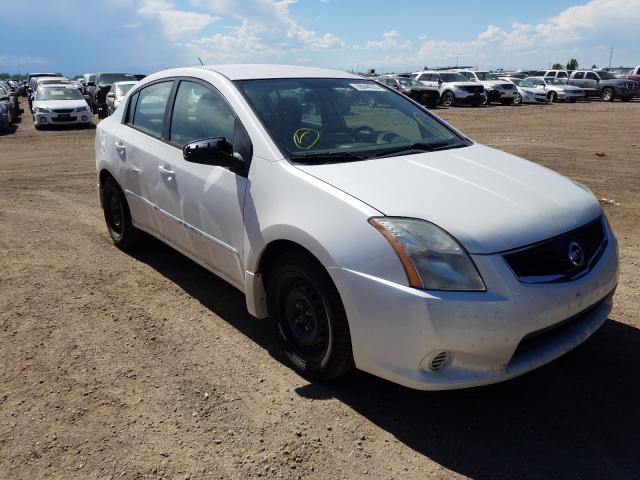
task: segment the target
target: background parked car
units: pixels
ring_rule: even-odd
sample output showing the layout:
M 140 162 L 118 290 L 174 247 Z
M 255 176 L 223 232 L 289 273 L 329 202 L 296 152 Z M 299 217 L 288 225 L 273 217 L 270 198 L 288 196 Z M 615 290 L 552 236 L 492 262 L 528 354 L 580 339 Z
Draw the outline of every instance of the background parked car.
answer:
M 41 85 L 58 83 L 61 84 L 70 84 L 70 80 L 66 77 L 54 76 L 53 77 L 47 76 L 43 76 L 32 79 L 31 83 L 32 85 L 28 99 L 30 108 L 32 111 L 32 104 L 35 93 Z
M 603 71 L 597 71 L 577 70 L 572 73 L 568 81 L 569 84 L 580 87 L 585 91 L 585 96 L 598 96 L 606 101 L 613 101 L 616 97 L 623 101 L 630 101 L 637 92 L 638 84 L 631 80 L 618 78 L 611 73 Z
M 497 74 L 487 71 L 482 71 L 466 69 L 462 70 L 456 70 L 462 75 L 472 81 L 478 82 L 484 86 L 487 99 L 487 103 L 498 102 L 504 105 L 509 105 L 513 103 L 517 91 L 514 85 L 510 82 L 504 81 L 499 78 Z
M 401 92 L 419 103 L 428 107 L 433 108 L 439 105 L 440 101 L 440 95 L 438 87 L 431 86 L 427 86 L 411 78 L 407 78 L 400 75 L 382 75 L 377 80 L 382 83 Z
M 541 70 L 534 72 L 534 74 L 528 76 L 554 77 L 563 79 L 561 78 L 567 79 L 570 75 L 571 71 L 562 69 L 560 70 Z
M 135 81 L 127 81 L 125 82 L 117 82 L 113 84 L 109 92 L 107 93 L 106 100 L 108 110 L 108 114 L 111 115 L 122 101 L 128 92 L 137 82 Z
M 580 88 L 575 86 L 569 85 L 563 80 L 552 77 L 528 77 L 520 84 L 525 83 L 525 86 L 537 86 L 542 88 L 546 93 L 547 100 L 549 103 L 553 103 L 557 101 L 565 101 L 574 102 L 585 97 L 584 91 Z
M 0 130 L 5 131 L 9 130 L 14 120 L 11 109 L 11 102 L 9 92 L 4 85 L 0 84 Z
M 33 104 L 33 121 L 36 129 L 46 125 L 75 124 L 89 124 L 91 121 L 91 115 L 89 107 L 80 91 L 74 86 L 69 83 L 62 84 L 46 84 L 39 86 L 34 97 Z
M 414 72 L 414 79 L 427 86 L 438 87 L 441 97 L 441 105 L 448 106 L 463 104 L 478 106 L 486 102 L 486 97 L 484 85 L 472 82 L 462 75 L 453 71 L 444 71 L 432 70 L 429 71 Z
M 9 100 L 11 112 L 14 122 L 20 115 L 20 111 L 17 91 L 11 84 L 9 81 L 0 81 L 0 83 L 5 89 L 9 97 Z
M 106 100 L 107 93 L 109 92 L 113 83 L 123 81 L 137 81 L 136 77 L 130 74 L 124 73 L 97 73 L 93 82 L 89 81 L 87 85 L 88 92 L 90 96 L 93 110 L 98 116 L 100 118 L 105 118 L 108 114 L 108 110 Z
M 516 86 L 517 92 L 513 100 L 514 105 L 519 105 L 525 103 L 548 103 L 547 93 L 545 89 L 540 85 L 535 84 L 525 79 L 502 77 L 500 77 L 511 82 Z
M 628 79 L 633 80 L 638 83 L 638 88 L 636 91 L 636 96 L 640 96 L 640 65 L 629 70 L 627 74 L 624 78 Z

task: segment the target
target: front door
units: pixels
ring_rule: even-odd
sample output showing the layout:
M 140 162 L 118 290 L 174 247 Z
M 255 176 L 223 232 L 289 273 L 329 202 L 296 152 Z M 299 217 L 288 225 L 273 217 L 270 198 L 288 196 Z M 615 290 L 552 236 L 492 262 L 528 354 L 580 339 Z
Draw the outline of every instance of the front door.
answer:
M 187 142 L 208 138 L 223 137 L 234 144 L 240 129 L 245 132 L 233 111 L 222 95 L 210 85 L 191 80 L 181 80 L 177 90 L 172 114 L 169 141 L 161 146 L 158 155 L 160 179 L 157 201 L 163 220 L 163 229 L 168 240 L 180 249 L 191 254 L 237 285 L 244 285 L 244 269 L 241 261 L 244 235 L 243 208 L 247 179 L 222 167 L 192 163 L 184 160 L 182 149 Z

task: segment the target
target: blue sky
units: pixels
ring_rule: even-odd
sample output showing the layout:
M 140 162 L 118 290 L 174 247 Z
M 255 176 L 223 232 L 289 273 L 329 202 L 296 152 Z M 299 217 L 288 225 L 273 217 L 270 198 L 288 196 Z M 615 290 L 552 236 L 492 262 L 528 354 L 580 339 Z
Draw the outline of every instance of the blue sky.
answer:
M 200 56 L 205 63 L 282 63 L 312 65 L 344 69 L 399 71 L 414 70 L 420 67 L 459 63 L 487 68 L 540 68 L 554 62 L 566 63 L 573 56 L 584 66 L 608 66 L 611 43 L 614 47 L 613 65 L 640 65 L 640 0 L 594 0 L 588 1 L 542 0 L 520 1 L 339 0 L 22 0 L 3 3 L 0 19 L 0 71 L 20 72 L 54 70 L 70 75 L 95 71 L 125 71 L 147 73 L 175 66 L 196 65 Z

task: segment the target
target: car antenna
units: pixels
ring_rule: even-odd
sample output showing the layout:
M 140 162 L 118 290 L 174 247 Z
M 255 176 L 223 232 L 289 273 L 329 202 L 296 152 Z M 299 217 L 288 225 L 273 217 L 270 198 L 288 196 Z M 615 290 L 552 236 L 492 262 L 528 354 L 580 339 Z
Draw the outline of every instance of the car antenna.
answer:
M 204 64 L 200 57 L 198 57 L 199 63 L 200 61 L 201 66 L 204 66 Z

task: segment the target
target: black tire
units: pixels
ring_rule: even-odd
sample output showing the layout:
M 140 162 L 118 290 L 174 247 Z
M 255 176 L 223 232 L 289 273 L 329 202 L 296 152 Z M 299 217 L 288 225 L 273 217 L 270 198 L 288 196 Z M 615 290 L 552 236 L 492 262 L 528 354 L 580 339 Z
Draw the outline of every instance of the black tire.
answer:
M 135 227 L 132 223 L 130 211 L 125 197 L 117 183 L 112 178 L 108 178 L 103 182 L 101 193 L 102 197 L 101 201 L 103 209 L 107 229 L 114 243 L 118 248 L 127 249 L 134 247 L 139 244 L 143 237 L 143 232 Z
M 303 250 L 292 250 L 279 257 L 267 273 L 266 288 L 270 316 L 275 322 L 281 339 L 284 353 L 294 369 L 307 378 L 319 381 L 331 380 L 351 371 L 354 367 L 350 334 L 345 310 L 337 290 L 323 266 Z
M 608 88 L 604 88 L 601 92 L 601 99 L 604 101 L 612 102 L 615 98 L 615 94 L 614 89 L 606 87 Z
M 442 94 L 441 101 L 441 105 L 447 107 L 448 107 L 452 106 L 455 100 L 455 95 L 450 91 L 446 91 Z
M 550 104 L 552 103 L 556 103 L 557 101 L 557 93 L 552 91 L 552 92 L 549 93 L 547 97 Z
M 515 97 L 514 98 L 513 104 L 516 105 L 522 105 L 522 97 L 520 93 L 517 93 Z

